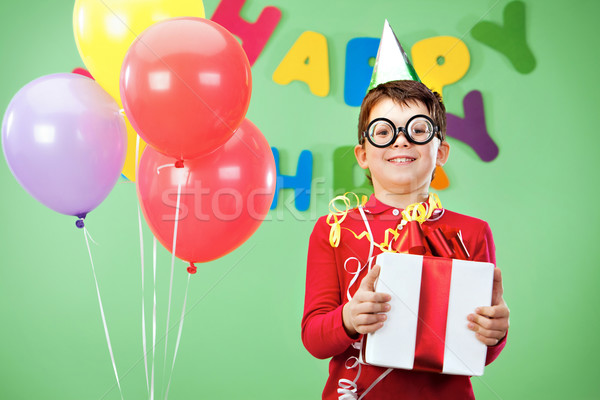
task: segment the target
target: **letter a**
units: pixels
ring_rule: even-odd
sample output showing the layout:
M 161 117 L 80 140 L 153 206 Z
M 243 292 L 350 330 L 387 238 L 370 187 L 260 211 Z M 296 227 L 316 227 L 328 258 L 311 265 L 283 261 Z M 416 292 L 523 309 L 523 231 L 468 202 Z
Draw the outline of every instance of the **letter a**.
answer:
M 295 80 L 298 80 L 307 83 L 312 93 L 317 96 L 324 97 L 328 95 L 330 87 L 329 72 L 328 49 L 326 38 L 321 34 L 316 32 L 306 31 L 299 37 L 290 49 L 273 74 L 273 79 L 277 84 L 286 85 Z

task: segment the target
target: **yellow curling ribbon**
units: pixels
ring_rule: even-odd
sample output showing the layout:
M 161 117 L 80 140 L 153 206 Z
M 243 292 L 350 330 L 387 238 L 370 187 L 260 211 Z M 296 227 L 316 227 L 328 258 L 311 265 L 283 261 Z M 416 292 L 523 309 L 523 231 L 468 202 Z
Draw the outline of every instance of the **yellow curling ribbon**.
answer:
M 415 203 L 408 206 L 406 208 L 402 213 L 403 219 L 408 222 L 416 221 L 422 224 L 424 222 L 430 218 L 436 209 L 442 208 L 441 202 L 439 198 L 436 193 L 431 193 L 428 198 L 428 201 L 423 203 Z
M 348 192 L 343 195 L 333 198 L 329 204 L 329 211 L 326 221 L 330 226 L 329 242 L 332 247 L 338 247 L 341 237 L 341 224 L 345 219 L 350 210 L 365 205 L 367 201 L 367 197 L 363 195 L 361 199 L 354 193 Z M 434 211 L 442 208 L 441 202 L 437 194 L 431 193 L 428 198 L 427 202 L 410 204 L 402 213 L 402 219 L 407 222 L 414 221 L 422 223 L 431 217 Z M 401 222 L 396 229 L 388 228 L 384 233 L 384 243 L 376 244 L 366 230 L 358 234 L 348 228 L 343 227 L 359 240 L 365 237 L 383 252 L 395 252 L 391 249 L 392 239 L 397 239 L 399 235 L 398 231 L 404 227 Z M 336 201 L 340 201 L 345 205 L 343 209 L 336 207 Z M 346 195 L 352 195 L 354 202 Z
M 373 241 L 368 232 L 364 231 L 360 234 L 356 234 L 355 232 L 348 228 L 342 228 L 348 231 L 358 240 L 366 237 L 371 243 L 372 241 L 374 246 L 379 248 L 383 252 L 394 252 L 391 248 L 391 244 L 390 235 L 392 235 L 395 240 L 399 235 L 396 229 L 388 228 L 385 232 L 385 239 L 383 243 L 378 244 Z M 333 245 L 332 245 L 334 247 L 338 247 Z M 331 244 L 331 237 L 330 242 Z M 339 239 L 338 242 L 339 245 Z
M 330 201 L 329 206 L 329 211 L 326 221 L 330 226 L 330 232 L 329 239 L 331 247 L 338 247 L 341 236 L 341 224 L 345 219 L 349 211 L 360 206 L 364 206 L 368 200 L 366 196 L 363 195 L 361 199 L 353 192 L 347 192 L 343 195 L 337 196 Z M 337 201 L 341 201 L 345 206 L 343 210 L 337 207 L 335 203 Z M 346 196 L 348 195 L 352 195 L 355 201 L 354 206 L 351 199 Z M 362 233 L 366 234 L 368 233 L 364 232 Z

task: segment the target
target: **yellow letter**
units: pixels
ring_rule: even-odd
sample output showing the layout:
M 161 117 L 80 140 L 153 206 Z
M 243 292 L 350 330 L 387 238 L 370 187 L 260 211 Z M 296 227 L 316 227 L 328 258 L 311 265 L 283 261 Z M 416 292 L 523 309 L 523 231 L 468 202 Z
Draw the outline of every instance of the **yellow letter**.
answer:
M 315 95 L 323 97 L 329 93 L 330 84 L 329 77 L 328 48 L 326 38 L 321 34 L 316 32 L 306 31 L 299 37 L 290 49 L 273 74 L 273 79 L 277 84 L 286 85 L 295 80 L 303 81 L 308 84 L 311 92 Z
M 440 36 L 422 40 L 414 44 L 411 50 L 412 58 L 414 65 L 416 71 L 423 83 L 428 86 L 431 90 L 436 91 L 441 94 L 444 86 L 456 82 L 462 78 L 468 70 L 470 63 L 470 56 L 468 48 L 463 41 L 455 37 L 447 36 Z

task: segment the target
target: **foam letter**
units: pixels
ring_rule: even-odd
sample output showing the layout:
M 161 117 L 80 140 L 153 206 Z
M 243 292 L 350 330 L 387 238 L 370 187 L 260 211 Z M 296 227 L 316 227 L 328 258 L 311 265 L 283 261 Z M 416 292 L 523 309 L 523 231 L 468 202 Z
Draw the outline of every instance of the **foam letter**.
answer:
M 326 38 L 321 34 L 316 32 L 306 31 L 299 37 L 290 49 L 273 74 L 273 79 L 277 84 L 286 85 L 295 80 L 303 81 L 307 83 L 311 91 L 314 95 L 324 97 L 329 93 L 330 86 L 329 73 L 328 48 Z
M 470 56 L 468 48 L 463 41 L 455 37 L 447 36 L 439 36 L 422 40 L 414 44 L 411 50 L 411 53 L 415 69 L 423 83 L 427 85 L 431 90 L 436 91 L 441 95 L 444 86 L 459 81 L 466 73 L 470 64 Z
M 447 135 L 463 142 L 470 146 L 484 162 L 489 162 L 495 159 L 498 155 L 499 151 L 498 147 L 487 131 L 486 126 L 484 108 L 481 92 L 477 91 L 472 91 L 467 94 L 463 100 L 464 118 L 459 117 L 451 114 L 447 114 Z
M 363 194 L 367 195 L 371 193 L 372 189 L 366 176 L 365 171 L 359 168 L 354 155 L 354 146 L 343 146 L 335 149 L 333 155 L 333 189 L 336 194 L 343 194 L 346 192 L 354 192 L 360 196 Z M 356 183 L 355 174 L 354 172 L 356 168 L 360 169 L 361 173 L 363 177 L 359 183 Z
M 450 183 L 446 173 L 445 172 L 442 166 L 436 166 L 433 182 L 432 180 L 431 184 L 432 188 L 438 190 L 443 190 L 449 187 Z
M 240 12 L 246 0 L 221 0 L 211 19 L 213 21 L 221 25 L 240 38 L 243 44 L 243 48 L 247 55 L 250 65 L 253 65 L 265 46 L 279 22 L 281 18 L 281 11 L 276 7 L 270 6 L 263 9 L 255 23 L 250 23 L 240 17 Z
M 363 37 L 351 39 L 348 43 L 346 49 L 345 71 L 344 92 L 344 100 L 347 105 L 352 106 L 360 106 L 368 88 L 373 71 L 373 66 L 370 65 L 369 61 L 377 56 L 377 50 L 381 39 Z
M 295 208 L 300 211 L 305 211 L 309 208 L 310 202 L 310 197 L 312 178 L 313 157 L 311 152 L 307 150 L 303 150 L 300 155 L 295 176 L 280 175 L 280 163 L 279 152 L 274 146 L 272 150 L 275 160 L 277 176 L 275 193 L 271 208 L 274 209 L 277 207 L 279 191 L 282 189 L 294 188 L 295 192 Z
M 526 42 L 525 27 L 525 4 L 521 1 L 513 1 L 505 6 L 503 26 L 487 21 L 480 22 L 473 27 L 471 31 L 473 38 L 505 55 L 519 73 L 526 74 L 531 72 L 535 69 L 536 61 L 532 52 Z

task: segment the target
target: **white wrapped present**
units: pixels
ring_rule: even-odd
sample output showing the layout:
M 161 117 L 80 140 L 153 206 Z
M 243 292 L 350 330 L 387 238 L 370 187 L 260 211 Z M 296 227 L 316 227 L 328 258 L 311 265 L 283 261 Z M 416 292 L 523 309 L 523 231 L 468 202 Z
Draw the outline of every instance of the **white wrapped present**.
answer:
M 376 332 L 364 336 L 361 352 L 361 362 L 384 367 L 411 369 L 449 374 L 479 376 L 483 374 L 486 357 L 487 347 L 477 339 L 474 332 L 468 329 L 467 316 L 480 306 L 489 306 L 491 302 L 494 264 L 418 255 L 394 253 L 383 253 L 378 256 L 376 262 L 382 268 L 374 290 L 392 295 L 391 308 L 383 327 Z

